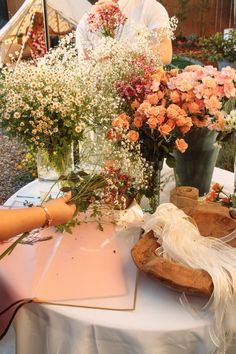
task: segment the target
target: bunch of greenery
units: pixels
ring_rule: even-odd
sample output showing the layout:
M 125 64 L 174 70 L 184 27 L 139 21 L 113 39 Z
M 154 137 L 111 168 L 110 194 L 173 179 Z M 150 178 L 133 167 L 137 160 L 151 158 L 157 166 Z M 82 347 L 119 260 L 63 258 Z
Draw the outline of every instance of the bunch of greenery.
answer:
M 203 54 L 205 58 L 211 61 L 215 62 L 220 61 L 224 59 L 226 59 L 230 62 L 236 62 L 236 29 L 232 29 L 226 39 L 224 36 L 224 34 L 219 32 L 212 36 L 208 37 L 204 37 L 200 38 L 199 42 L 200 46 L 203 50 Z

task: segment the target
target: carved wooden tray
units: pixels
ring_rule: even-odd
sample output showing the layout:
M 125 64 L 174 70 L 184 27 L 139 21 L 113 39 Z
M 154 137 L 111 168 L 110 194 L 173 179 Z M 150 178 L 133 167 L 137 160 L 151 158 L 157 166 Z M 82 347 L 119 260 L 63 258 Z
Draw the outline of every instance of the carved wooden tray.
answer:
M 204 296 L 210 296 L 213 290 L 213 286 L 211 278 L 209 274 L 202 270 L 194 270 L 164 259 L 162 257 L 155 255 L 155 249 L 159 246 L 151 231 L 138 241 L 131 251 L 132 257 L 139 270 L 157 279 L 167 286 L 182 292 Z M 231 233 L 236 229 L 236 220 L 232 219 L 228 213 L 228 209 L 217 205 L 217 204 L 206 203 L 204 204 L 200 204 L 193 208 L 187 208 L 183 210 L 195 220 L 199 228 L 201 234 L 205 236 L 221 237 Z M 236 248 L 236 239 L 228 243 L 232 246 Z

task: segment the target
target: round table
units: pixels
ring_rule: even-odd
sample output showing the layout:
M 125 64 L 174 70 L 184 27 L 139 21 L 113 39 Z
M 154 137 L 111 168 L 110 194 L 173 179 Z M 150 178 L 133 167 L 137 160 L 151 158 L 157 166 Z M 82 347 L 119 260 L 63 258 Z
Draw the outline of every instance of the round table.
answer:
M 171 290 L 156 281 L 141 275 L 139 276 L 135 311 L 116 311 L 64 306 L 31 303 L 24 306 L 18 311 L 14 321 L 17 354 L 155 354 L 210 354 L 215 349 L 208 335 L 208 331 L 211 321 L 209 314 L 202 315 L 194 313 L 184 308 L 180 303 L 180 293 Z M 225 185 L 226 190 L 233 191 L 233 173 L 215 168 L 213 177 L 213 181 Z M 39 185 L 37 180 L 22 188 L 5 203 L 11 205 L 16 196 L 27 195 L 37 198 Z M 204 306 L 206 299 L 191 297 L 191 303 L 195 306 Z M 165 191 L 161 197 L 162 201 L 166 200 L 169 190 L 173 188 L 174 181 L 166 186 Z M 236 353 L 236 342 L 228 353 Z M 168 171 L 165 167 L 164 172 Z

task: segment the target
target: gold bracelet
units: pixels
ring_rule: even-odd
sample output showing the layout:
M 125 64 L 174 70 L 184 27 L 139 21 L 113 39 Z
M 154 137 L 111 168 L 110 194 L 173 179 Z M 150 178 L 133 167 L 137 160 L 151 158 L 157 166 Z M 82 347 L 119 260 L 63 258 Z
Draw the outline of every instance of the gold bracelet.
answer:
M 49 211 L 47 207 L 43 205 L 39 205 L 38 207 L 42 208 L 44 211 L 46 216 L 46 220 L 43 226 L 42 226 L 43 228 L 50 227 L 52 223 L 53 220 L 52 219 L 50 215 Z

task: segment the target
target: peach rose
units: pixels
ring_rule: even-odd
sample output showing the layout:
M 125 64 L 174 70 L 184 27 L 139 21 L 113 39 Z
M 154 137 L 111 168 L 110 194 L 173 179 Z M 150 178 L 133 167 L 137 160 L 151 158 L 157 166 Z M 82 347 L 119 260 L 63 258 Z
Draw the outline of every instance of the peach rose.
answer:
M 215 114 L 222 106 L 222 104 L 219 100 L 217 96 L 212 96 L 208 99 L 205 99 L 205 104 L 207 109 L 209 109 L 209 111 L 211 114 Z
M 152 108 L 151 107 L 151 104 L 146 100 L 144 100 L 142 104 L 139 106 L 138 111 L 142 113 L 146 113 L 148 109 Z
M 179 127 L 185 126 L 187 122 L 186 119 L 186 117 L 184 116 L 179 115 L 176 120 L 176 125 Z
M 195 114 L 199 113 L 200 111 L 200 106 L 195 102 L 190 102 L 188 105 L 188 109 L 190 113 Z
M 182 153 L 184 153 L 187 148 L 188 148 L 188 144 L 186 143 L 184 139 L 176 139 L 175 143 L 177 150 L 178 150 Z
M 121 114 L 116 118 L 112 121 L 112 127 L 115 128 L 124 128 L 128 129 L 129 127 L 129 116 L 128 116 L 124 113 Z
M 181 109 L 178 105 L 174 104 L 171 104 L 167 109 L 166 114 L 167 112 L 167 116 L 169 119 L 173 119 L 173 120 L 177 119 L 181 111 Z
M 159 107 L 155 106 L 150 107 L 147 111 L 147 114 L 150 116 L 156 116 L 158 115 L 160 110 Z
M 156 105 L 159 101 L 159 97 L 157 93 L 153 93 L 155 94 L 151 94 L 147 95 L 147 96 L 146 98 L 148 102 L 152 105 Z
M 169 134 L 172 130 L 172 127 L 171 126 L 167 124 L 164 124 L 160 126 L 159 129 L 161 135 L 165 136 Z
M 157 119 L 154 117 L 150 118 L 147 120 L 147 123 L 151 129 L 155 129 L 157 127 L 158 123 Z
M 134 118 L 134 122 L 133 123 L 136 128 L 140 128 L 142 126 L 143 122 L 142 118 L 140 117 L 142 116 L 138 116 Z
M 133 142 L 136 142 L 139 138 L 139 134 L 138 132 L 134 130 L 130 130 L 127 135 L 128 139 Z
M 180 101 L 180 97 L 181 99 L 179 92 L 176 90 L 172 91 L 170 93 L 170 98 L 173 103 L 179 103 Z

